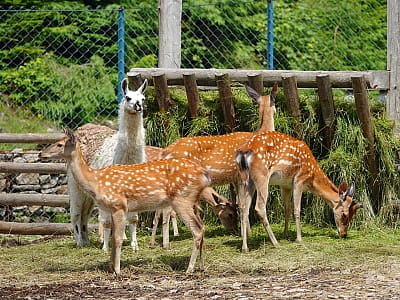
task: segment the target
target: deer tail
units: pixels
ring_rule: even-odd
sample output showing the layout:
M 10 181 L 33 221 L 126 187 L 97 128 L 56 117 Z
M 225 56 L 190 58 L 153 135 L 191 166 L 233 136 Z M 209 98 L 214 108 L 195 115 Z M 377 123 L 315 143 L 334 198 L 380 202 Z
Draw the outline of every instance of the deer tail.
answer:
M 235 158 L 239 171 L 240 176 L 243 183 L 247 186 L 249 185 L 250 177 L 250 173 L 249 175 L 250 169 L 250 165 L 253 152 L 252 150 L 242 151 L 244 150 L 237 150 L 236 153 Z

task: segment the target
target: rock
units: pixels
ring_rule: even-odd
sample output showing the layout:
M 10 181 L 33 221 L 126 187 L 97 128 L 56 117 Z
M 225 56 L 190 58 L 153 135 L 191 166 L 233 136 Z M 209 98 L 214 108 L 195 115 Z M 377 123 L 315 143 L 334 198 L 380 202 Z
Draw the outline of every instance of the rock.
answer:
M 18 175 L 15 180 L 16 184 L 21 185 L 40 185 L 39 174 L 35 173 L 24 173 L 19 175 Z

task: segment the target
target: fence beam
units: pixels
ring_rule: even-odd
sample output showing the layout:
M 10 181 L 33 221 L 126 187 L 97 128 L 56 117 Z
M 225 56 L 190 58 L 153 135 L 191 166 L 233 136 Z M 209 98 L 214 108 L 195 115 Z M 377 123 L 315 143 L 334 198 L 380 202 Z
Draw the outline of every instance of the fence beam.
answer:
M 0 221 L 0 234 L 8 234 L 31 235 L 71 235 L 73 231 L 72 224 L 52 223 L 26 223 L 8 222 Z M 93 225 L 88 226 L 89 231 L 96 231 L 98 226 Z
M 389 119 L 395 120 L 396 124 L 395 131 L 396 135 L 400 133 L 400 62 L 400 46 L 399 42 L 400 30 L 400 12 L 399 1 L 387 1 L 387 67 L 390 72 L 389 90 L 387 96 L 387 111 Z
M 53 143 L 62 138 L 66 135 L 62 133 L 45 134 L 37 133 L 24 133 L 20 134 L 14 133 L 0 133 L 0 143 L 21 143 L 44 144 L 49 144 Z
M 294 130 L 296 135 L 296 137 L 300 138 L 302 129 L 301 128 L 301 122 L 300 124 L 301 117 L 299 101 L 299 97 L 297 84 L 297 80 L 295 75 L 289 75 L 289 74 L 282 77 L 282 85 L 286 100 L 286 105 L 290 115 L 294 118 L 295 122 L 294 126 L 295 126 Z
M 195 118 L 198 116 L 199 106 L 200 99 L 198 91 L 197 86 L 195 75 L 194 73 L 184 73 L 183 76 L 185 88 L 187 96 L 188 102 L 189 111 L 191 118 Z
M 30 206 L 43 206 L 56 207 L 60 207 L 69 208 L 69 195 L 40 194 L 29 194 L 7 193 L 0 193 L 0 205 L 17 206 L 21 206 L 25 205 Z
M 159 18 L 159 67 L 168 68 L 180 68 L 181 62 L 181 27 L 182 5 L 182 0 L 158 0 Z
M 379 90 L 387 90 L 389 87 L 389 72 L 385 71 L 367 71 L 363 72 L 355 71 L 302 71 L 268 70 L 248 70 L 226 69 L 179 69 L 157 68 L 132 68 L 128 74 L 129 77 L 133 73 L 140 73 L 142 77 L 150 80 L 155 72 L 163 72 L 166 76 L 169 85 L 184 85 L 183 80 L 183 73 L 195 73 L 198 86 L 216 86 L 215 75 L 218 73 L 228 74 L 232 82 L 238 82 L 243 84 L 247 84 L 248 78 L 248 74 L 255 73 L 261 73 L 263 77 L 263 81 L 264 87 L 271 87 L 276 83 L 282 86 L 282 77 L 290 74 L 296 76 L 299 88 L 317 88 L 316 76 L 322 74 L 327 74 L 330 78 L 332 88 L 352 88 L 351 77 L 363 75 L 367 82 L 367 87 Z
M 366 159 L 369 172 L 368 183 L 370 187 L 371 191 L 371 197 L 374 210 L 376 213 L 379 212 L 381 205 L 381 199 L 379 191 L 378 170 L 378 165 L 375 150 L 374 131 L 373 126 L 368 99 L 365 80 L 361 75 L 357 77 L 352 77 L 353 85 L 353 91 L 354 95 L 357 114 L 361 124 L 363 135 L 366 140 L 366 149 L 367 155 Z
M 4 162 L 0 162 L 0 173 L 28 173 L 51 174 L 65 174 L 67 170 L 66 163 L 26 163 Z
M 230 133 L 234 131 L 236 127 L 236 123 L 234 105 L 234 99 L 231 88 L 230 83 L 229 74 L 217 74 L 215 79 L 216 79 L 217 84 L 223 112 L 225 121 L 226 128 L 226 132 Z
M 321 111 L 324 126 L 323 131 L 324 129 L 324 139 L 325 145 L 329 151 L 330 147 L 331 148 L 333 140 L 334 134 L 335 113 L 334 106 L 332 91 L 330 82 L 329 75 L 324 74 L 317 76 L 318 90 L 318 94 Z

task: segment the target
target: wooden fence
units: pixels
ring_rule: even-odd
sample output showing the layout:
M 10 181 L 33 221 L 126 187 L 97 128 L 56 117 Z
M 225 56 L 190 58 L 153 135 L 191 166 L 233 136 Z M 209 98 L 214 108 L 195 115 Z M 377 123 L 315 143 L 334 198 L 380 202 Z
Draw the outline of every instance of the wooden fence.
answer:
M 248 84 L 261 94 L 265 86 L 272 86 L 275 82 L 282 86 L 285 95 L 289 113 L 298 121 L 295 129 L 296 135 L 300 134 L 301 129 L 298 88 L 317 88 L 321 108 L 325 134 L 325 144 L 328 150 L 331 146 L 334 133 L 334 110 L 332 88 L 353 88 L 358 117 L 360 120 L 364 136 L 368 142 L 366 159 L 370 173 L 370 182 L 372 189 L 372 193 L 377 193 L 376 179 L 378 167 L 375 159 L 373 127 L 367 95 L 367 88 L 387 90 L 389 86 L 388 72 L 299 72 L 250 70 L 220 70 L 182 69 L 133 69 L 127 74 L 132 89 L 137 89 L 145 78 L 149 79 L 150 84 L 153 84 L 156 91 L 156 97 L 161 111 L 167 111 L 171 102 L 168 86 L 175 85 L 185 86 L 189 106 L 189 112 L 192 118 L 198 116 L 199 100 L 199 86 L 212 86 L 218 89 L 223 110 L 227 132 L 233 131 L 236 126 L 235 121 L 234 101 L 232 91 L 232 82 L 236 85 Z M 68 195 L 37 195 L 11 194 L 1 193 L 0 198 L 0 205 L 18 206 L 23 205 L 55 206 L 68 207 Z M 73 231 L 71 225 L 50 223 L 26 224 L 10 222 L 0 222 L 0 233 L 19 234 L 69 234 Z M 58 174 L 66 172 L 65 164 L 46 163 L 22 164 L 18 163 L 0 162 L 0 173 L 29 173 Z M 51 143 L 61 138 L 64 134 L 14 134 L 0 133 L 0 143 L 33 143 L 44 144 Z

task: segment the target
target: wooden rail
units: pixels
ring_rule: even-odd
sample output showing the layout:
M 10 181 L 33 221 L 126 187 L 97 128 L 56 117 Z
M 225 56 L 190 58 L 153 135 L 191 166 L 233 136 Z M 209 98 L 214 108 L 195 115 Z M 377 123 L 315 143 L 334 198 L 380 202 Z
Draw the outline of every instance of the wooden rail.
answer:
M 70 235 L 73 231 L 71 224 L 55 223 L 21 223 L 0 221 L 0 234 L 42 235 Z M 60 207 L 69 208 L 69 195 L 41 194 L 0 193 L 0 205 L 13 206 L 39 206 Z M 67 170 L 65 163 L 24 163 L 0 162 L 0 173 L 29 173 L 52 174 L 65 174 Z M 16 143 L 39 144 L 47 144 L 52 143 L 62 138 L 65 135 L 61 133 L 44 134 L 30 133 L 22 134 L 0 133 L 0 143 Z M 96 229 L 93 225 L 90 230 Z
M 329 75 L 332 88 L 352 88 L 352 84 L 351 77 L 363 76 L 367 82 L 368 88 L 372 89 L 385 90 L 389 90 L 389 72 L 385 71 L 367 71 L 363 72 L 357 71 L 305 71 L 271 70 L 249 70 L 227 69 L 180 69 L 158 68 L 133 68 L 128 73 L 128 77 L 136 77 L 139 73 L 144 80 L 146 77 L 151 85 L 154 74 L 165 74 L 167 80 L 169 85 L 184 85 L 183 74 L 195 74 L 198 86 L 217 86 L 215 76 L 223 74 L 227 74 L 232 81 L 244 84 L 248 82 L 248 77 L 257 74 L 261 74 L 263 78 L 263 85 L 267 87 L 272 87 L 274 83 L 282 84 L 282 77 L 296 76 L 299 88 L 318 88 L 317 76 L 323 74 Z

